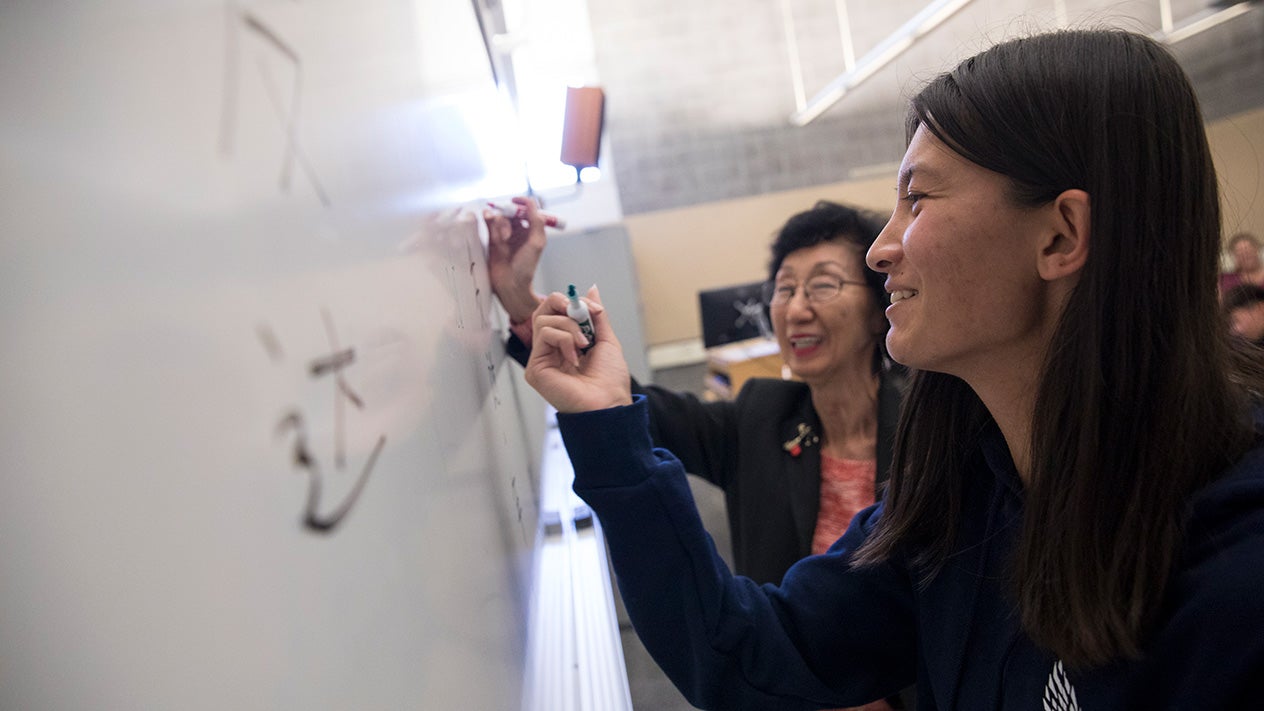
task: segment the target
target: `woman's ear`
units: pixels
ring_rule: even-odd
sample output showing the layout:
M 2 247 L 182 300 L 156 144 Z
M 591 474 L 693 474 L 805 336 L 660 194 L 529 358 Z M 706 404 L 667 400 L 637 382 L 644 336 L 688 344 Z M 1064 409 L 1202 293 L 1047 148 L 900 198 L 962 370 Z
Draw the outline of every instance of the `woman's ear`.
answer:
M 1038 270 L 1042 279 L 1052 281 L 1074 274 L 1086 263 L 1090 247 L 1091 217 L 1090 198 L 1087 192 L 1079 189 L 1071 189 L 1063 192 L 1057 196 L 1049 207 L 1049 217 L 1052 223 L 1049 236 L 1042 245 L 1038 260 Z

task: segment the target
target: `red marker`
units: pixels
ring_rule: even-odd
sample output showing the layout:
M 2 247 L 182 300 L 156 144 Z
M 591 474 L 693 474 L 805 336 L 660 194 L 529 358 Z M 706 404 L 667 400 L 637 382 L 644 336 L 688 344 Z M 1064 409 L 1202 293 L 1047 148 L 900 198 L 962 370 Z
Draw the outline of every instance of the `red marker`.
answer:
M 519 205 L 514 203 L 504 204 L 496 204 L 488 201 L 489 206 L 498 211 L 506 217 L 512 219 L 526 219 L 527 215 L 525 206 Z M 537 213 L 546 226 L 560 230 L 565 229 L 566 223 L 564 219 L 558 216 L 541 211 Z

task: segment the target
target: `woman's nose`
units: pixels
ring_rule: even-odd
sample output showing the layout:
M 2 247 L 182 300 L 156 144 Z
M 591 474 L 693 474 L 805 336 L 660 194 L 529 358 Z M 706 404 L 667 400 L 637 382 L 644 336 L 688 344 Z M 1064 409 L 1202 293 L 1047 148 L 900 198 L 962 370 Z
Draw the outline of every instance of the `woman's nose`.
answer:
M 802 320 L 805 318 L 810 318 L 814 313 L 806 288 L 797 288 L 786 303 L 785 307 L 787 317 L 796 320 Z
M 866 254 L 866 262 L 871 269 L 881 272 L 888 272 L 899 256 L 899 229 L 893 217 L 886 225 L 870 247 Z

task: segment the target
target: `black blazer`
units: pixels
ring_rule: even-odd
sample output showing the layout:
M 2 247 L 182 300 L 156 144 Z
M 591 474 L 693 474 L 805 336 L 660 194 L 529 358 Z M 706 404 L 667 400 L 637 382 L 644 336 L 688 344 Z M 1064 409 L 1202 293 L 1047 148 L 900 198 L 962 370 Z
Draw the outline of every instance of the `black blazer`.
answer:
M 653 442 L 675 453 L 688 471 L 724 489 L 733 547 L 735 571 L 760 583 L 779 583 L 790 565 L 809 555 L 819 509 L 821 466 L 819 439 L 822 429 L 807 385 L 801 382 L 756 378 L 747 381 L 735 401 L 704 402 L 692 395 L 633 383 L 633 390 L 647 395 Z M 902 370 L 885 373 L 879 383 L 875 499 L 880 499 L 889 468 L 904 379 Z

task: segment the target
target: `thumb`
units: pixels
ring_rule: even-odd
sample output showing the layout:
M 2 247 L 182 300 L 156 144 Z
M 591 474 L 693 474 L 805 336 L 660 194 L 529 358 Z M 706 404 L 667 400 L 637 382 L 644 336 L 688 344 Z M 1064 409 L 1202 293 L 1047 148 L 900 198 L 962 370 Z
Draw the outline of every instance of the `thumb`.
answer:
M 607 311 L 602 303 L 598 288 L 594 285 L 586 292 L 585 299 L 589 304 L 590 313 L 597 341 L 620 345 Z

